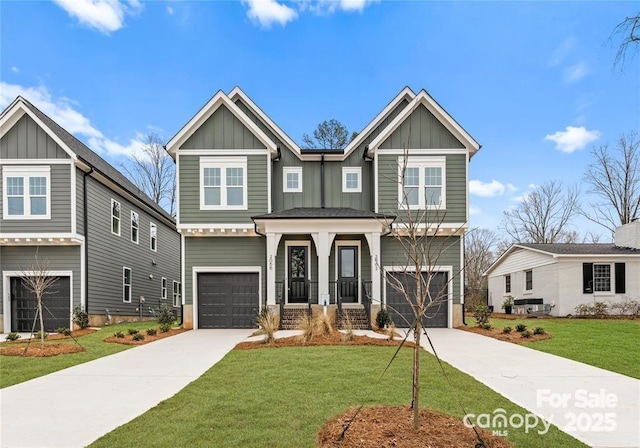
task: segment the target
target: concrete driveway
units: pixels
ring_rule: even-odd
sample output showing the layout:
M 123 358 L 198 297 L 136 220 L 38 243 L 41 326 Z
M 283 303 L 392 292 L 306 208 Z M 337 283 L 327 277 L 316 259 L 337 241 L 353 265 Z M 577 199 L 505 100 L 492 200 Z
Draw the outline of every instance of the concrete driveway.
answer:
M 592 447 L 640 448 L 640 381 L 629 377 L 511 343 L 456 329 L 430 329 L 428 333 L 440 358 L 460 370 L 470 375 L 520 406 L 552 423 L 565 432 Z M 421 342 L 427 351 L 432 352 L 424 335 Z M 516 425 L 520 423 L 519 416 L 510 421 Z M 488 413 L 494 414 L 494 410 L 489 408 Z
M 84 447 L 103 435 L 139 416 L 162 401 L 174 395 L 224 357 L 236 344 L 249 336 L 255 330 L 197 330 L 187 332 L 76 366 L 0 390 L 0 446 L 13 448 L 20 447 Z M 44 405 L 44 412 L 37 409 Z

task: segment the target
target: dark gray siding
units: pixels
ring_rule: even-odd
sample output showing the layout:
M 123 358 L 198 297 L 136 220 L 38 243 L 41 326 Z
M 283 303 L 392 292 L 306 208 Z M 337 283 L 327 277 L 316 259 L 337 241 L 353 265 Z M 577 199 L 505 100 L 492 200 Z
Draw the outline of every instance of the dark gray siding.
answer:
M 458 148 L 464 148 L 464 145 L 451 134 L 446 128 L 425 106 L 420 105 L 409 116 L 382 144 L 379 148 L 388 149 L 402 149 L 408 145 L 408 149 L 429 148 L 443 149 Z
M 84 235 L 84 198 L 83 194 L 84 190 L 84 186 L 83 181 L 84 173 L 81 169 L 76 169 L 76 225 L 78 234 Z
M 232 211 L 218 210 L 200 210 L 200 156 L 194 156 L 179 154 L 180 207 L 179 214 L 179 222 L 186 224 L 213 223 L 251 223 L 251 216 L 267 213 L 268 209 L 267 155 L 261 156 L 253 155 L 247 156 L 248 202 L 248 209 Z
M 255 136 L 226 106 L 222 105 L 197 129 L 181 147 L 180 149 L 262 149 L 266 148 L 264 144 L 258 140 Z
M 185 242 L 185 279 L 184 277 L 185 304 L 193 304 L 193 267 L 213 267 L 222 266 L 226 267 L 247 266 L 260 266 L 262 271 L 261 295 L 263 303 L 267 300 L 265 288 L 266 280 L 266 244 L 264 239 L 259 237 L 186 237 Z
M 2 220 L 0 211 L 0 220 L 2 233 L 37 233 L 71 232 L 71 169 L 76 169 L 67 164 L 55 164 L 50 166 L 51 200 L 51 219 L 6 220 Z M 0 210 L 2 210 L 2 195 L 0 195 Z M 2 165 L 0 165 L 0 179 L 2 176 Z M 28 165 L 30 167 L 41 165 Z
M 0 159 L 48 159 L 69 158 L 68 154 L 31 118 L 25 114 L 0 140 Z
M 463 223 L 467 221 L 466 213 L 467 187 L 466 158 L 465 154 L 446 155 L 446 210 L 439 211 L 431 210 L 426 211 L 426 217 L 431 223 L 439 220 L 439 213 L 444 213 L 443 223 Z M 378 187 L 379 213 L 398 214 L 398 221 L 402 220 L 401 213 L 398 209 L 398 165 L 399 155 L 387 155 L 379 154 L 378 159 L 379 180 Z M 432 156 L 439 156 L 435 152 Z
M 450 278 L 453 288 L 453 303 L 460 303 L 460 288 L 462 272 L 460 264 L 461 256 L 461 252 L 460 237 L 446 237 L 428 238 L 429 244 L 427 251 L 432 259 L 430 264 L 440 266 L 452 266 L 452 272 Z M 403 249 L 401 243 L 392 237 L 385 237 L 381 239 L 381 253 L 382 265 L 386 267 L 391 266 L 402 267 L 407 266 L 407 257 L 406 253 Z M 382 279 L 382 291 L 384 291 L 385 285 L 384 279 Z
M 0 246 L 0 272 L 5 271 L 14 271 L 29 270 L 29 265 L 34 259 L 36 251 L 40 260 L 47 260 L 49 263 L 49 271 L 72 271 L 73 275 L 72 281 L 73 301 L 75 306 L 80 304 L 81 298 L 80 246 Z M 4 295 L 3 275 L 0 275 L 0 289 Z M 3 305 L 0 302 L 0 309 L 4 314 Z
M 92 178 L 87 178 L 88 196 L 88 236 L 89 314 L 104 314 L 107 308 L 112 315 L 124 314 L 133 315 L 137 314 L 139 296 L 145 296 L 144 315 L 150 316 L 149 308 L 157 309 L 161 295 L 161 277 L 167 278 L 168 284 L 167 304 L 172 305 L 172 281 L 180 281 L 180 237 L 178 233 L 150 215 L 144 210 L 109 189 Z M 121 232 L 120 237 L 111 233 L 111 198 L 121 202 Z M 123 270 L 125 266 L 132 269 L 132 300 L 130 304 L 123 302 Z M 139 214 L 140 230 L 139 245 L 131 242 L 131 230 L 130 215 L 132 210 Z M 158 252 L 150 251 L 150 222 L 156 223 L 158 232 Z

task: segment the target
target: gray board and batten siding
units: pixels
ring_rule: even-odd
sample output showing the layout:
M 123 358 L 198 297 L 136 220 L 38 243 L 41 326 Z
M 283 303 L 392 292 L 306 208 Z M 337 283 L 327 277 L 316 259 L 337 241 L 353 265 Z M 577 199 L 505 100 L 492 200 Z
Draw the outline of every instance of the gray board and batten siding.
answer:
M 25 114 L 13 126 L 0 140 L 0 159 L 70 159 L 69 154 L 66 153 L 45 130 L 40 127 L 32 118 Z

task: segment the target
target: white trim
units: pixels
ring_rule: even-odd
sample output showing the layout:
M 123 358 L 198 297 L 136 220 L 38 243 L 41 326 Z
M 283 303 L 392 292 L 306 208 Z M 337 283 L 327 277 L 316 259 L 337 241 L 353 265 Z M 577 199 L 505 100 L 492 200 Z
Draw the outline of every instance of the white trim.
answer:
M 361 272 L 361 258 L 362 251 L 361 244 L 361 240 L 335 240 L 334 249 L 334 265 L 335 282 L 337 283 L 339 276 L 339 248 L 343 246 L 351 247 L 356 246 L 358 254 L 357 255 L 357 282 L 357 299 L 356 303 L 361 304 L 361 284 L 363 280 Z M 337 296 L 337 290 L 336 293 Z
M 533 293 L 534 283 L 534 278 L 533 274 L 534 268 L 529 268 L 531 269 L 525 269 L 521 272 L 523 272 L 523 294 L 531 294 Z M 531 272 L 531 289 L 527 289 L 527 281 L 526 276 L 527 278 L 527 272 Z
M 180 154 L 187 156 L 219 156 L 228 157 L 230 154 L 246 156 L 253 155 L 263 156 L 264 154 L 271 156 L 271 153 L 266 149 L 180 149 Z
M 175 218 L 176 222 L 176 229 L 180 224 L 180 169 L 179 154 L 176 154 L 175 161 L 176 166 L 175 167 L 175 186 L 176 190 L 175 197 L 175 210 L 176 214 Z
M 2 169 L 2 186 L 3 216 L 3 220 L 51 220 L 51 199 L 52 195 L 51 184 L 51 167 L 46 165 L 25 167 L 17 166 L 7 166 Z M 23 182 L 23 194 L 20 196 L 23 200 L 23 215 L 9 215 L 8 192 L 7 182 L 8 178 L 22 178 Z M 42 197 L 42 195 L 31 195 L 30 188 L 30 178 L 45 177 L 45 182 L 46 194 L 45 198 L 46 204 L 46 213 L 43 215 L 35 215 L 31 213 L 31 197 Z M 71 213 L 74 213 L 72 208 Z
M 273 189 L 272 182 L 272 162 L 271 158 L 268 154 L 266 158 L 267 168 L 267 188 L 268 192 L 267 201 L 267 208 L 266 212 L 268 213 L 272 211 L 272 187 Z
M 124 266 L 123 265 L 122 274 L 122 302 L 125 303 L 132 303 L 132 299 L 131 301 L 132 296 L 133 278 L 132 269 L 128 267 Z M 129 291 L 129 295 L 128 300 L 125 300 L 125 286 L 127 286 L 125 283 L 125 270 L 129 270 L 130 276 Z
M 284 261 L 284 283 L 283 287 L 284 293 L 285 304 L 289 303 L 288 293 L 289 267 L 289 247 L 294 246 L 307 246 L 307 279 L 310 283 L 311 279 L 312 266 L 311 245 L 311 240 L 285 240 L 285 252 L 283 257 Z M 307 301 L 311 299 L 308 297 Z
M 74 245 L 81 244 L 84 242 L 84 236 L 82 235 L 70 233 L 0 233 L 0 245 L 5 245 L 5 240 L 12 240 L 7 242 L 21 242 L 15 240 L 25 240 L 25 242 L 37 242 L 39 245 L 48 243 L 68 242 Z
M 211 223 L 207 224 L 197 223 L 185 223 L 177 226 L 177 230 L 186 230 L 199 229 L 206 230 L 213 229 L 217 230 L 224 229 L 241 229 L 239 230 L 248 229 L 253 230 L 255 225 L 248 223 L 229 223 L 215 224 Z
M 248 165 L 246 157 L 201 157 L 199 161 L 199 180 L 200 210 L 248 210 Z M 227 205 L 228 200 L 227 193 L 229 187 L 227 185 L 227 175 L 226 170 L 230 168 L 241 168 L 243 172 L 243 183 L 242 187 L 243 191 L 243 205 Z M 209 205 L 205 204 L 205 192 L 204 177 L 205 169 L 219 169 L 220 173 L 220 186 L 216 187 L 220 189 L 220 205 Z M 232 186 L 232 188 L 238 188 L 238 186 Z
M 166 277 L 161 277 L 161 300 L 167 300 L 168 298 L 168 293 L 167 295 L 168 289 L 168 282 Z
M 159 239 L 158 236 L 158 227 L 154 222 L 150 222 L 149 225 L 149 249 L 153 252 L 157 252 Z M 153 228 L 155 228 L 155 248 L 152 247 L 153 236 L 152 231 Z
M 121 202 L 113 198 L 111 198 L 110 205 L 109 222 L 110 230 L 111 234 L 118 236 L 121 236 L 122 222 L 122 206 Z M 117 203 L 119 207 L 120 211 L 118 219 L 118 231 L 117 233 L 113 231 L 113 221 L 114 217 L 115 217 L 113 213 L 114 203 Z
M 181 275 L 182 301 L 182 305 L 185 306 L 185 286 L 183 281 L 186 277 L 186 239 L 185 235 L 181 234 L 180 236 L 181 242 L 180 248 L 181 252 L 181 259 L 180 263 L 181 269 Z M 194 297 L 192 297 L 192 305 L 194 302 Z M 198 327 L 193 327 L 196 328 Z
M 342 169 L 342 193 L 362 193 L 362 167 L 360 166 L 347 167 L 343 166 Z M 354 188 L 347 188 L 347 174 L 357 174 L 357 186 Z
M 180 281 L 173 280 L 172 285 L 172 307 L 176 308 L 179 307 L 182 302 L 181 292 L 182 288 L 181 283 Z M 179 299 L 178 301 L 175 299 Z M 176 287 L 177 284 L 177 289 Z
M 378 154 L 376 151 L 374 154 L 374 176 L 373 174 L 374 180 L 374 212 L 379 214 L 379 167 Z
M 192 292 L 193 314 L 193 328 L 198 330 L 198 302 L 197 275 L 201 273 L 259 273 L 258 305 L 257 309 L 260 309 L 262 302 L 262 266 L 194 266 L 192 269 Z
M 338 219 L 319 219 L 315 220 L 303 219 L 254 219 L 260 233 L 267 233 L 271 232 L 285 234 L 311 234 L 325 231 L 342 234 L 362 234 L 370 232 L 375 232 L 386 233 L 389 224 L 373 218 L 367 219 L 348 219 L 340 218 Z
M 76 173 L 77 169 L 75 165 L 72 164 L 71 167 L 71 212 L 71 233 L 77 233 L 77 216 L 78 212 L 77 207 L 77 178 Z
M 71 159 L 53 159 L 39 158 L 37 159 L 0 159 L 0 165 L 64 165 L 68 164 L 74 166 L 74 161 Z
M 433 149 L 421 148 L 413 149 L 413 148 L 407 151 L 412 155 L 422 155 L 426 156 L 441 155 L 467 155 L 469 151 L 465 148 L 451 149 Z M 386 155 L 405 155 L 405 149 L 378 149 L 378 153 Z
M 284 193 L 288 193 L 303 192 L 303 167 L 287 166 L 282 168 L 283 175 L 282 177 L 283 181 L 282 183 Z M 287 183 L 288 183 L 287 176 L 289 173 L 293 174 L 297 174 L 298 178 L 297 177 L 298 187 L 296 188 L 288 188 Z
M 398 208 L 402 210 L 446 210 L 446 157 L 435 156 L 429 157 L 416 157 L 410 156 L 406 158 L 406 166 L 405 163 L 405 157 L 402 156 L 398 158 Z M 430 205 L 426 204 L 426 197 L 425 168 L 440 168 L 441 172 L 441 200 L 439 205 Z M 418 177 L 418 185 L 411 188 L 418 188 L 418 205 L 403 204 L 405 187 L 402 181 L 403 169 L 407 168 L 418 168 L 419 172 Z
M 86 242 L 83 240 L 80 246 L 80 301 L 81 301 L 80 305 L 82 310 L 87 311 L 86 300 L 87 302 L 86 293 L 86 276 L 87 262 L 86 257 L 85 246 Z M 73 328 L 71 325 L 69 328 Z
M 134 244 L 139 244 L 140 238 L 140 217 L 139 213 L 134 211 L 135 210 L 131 210 L 130 215 L 130 236 L 131 242 L 136 243 Z M 136 235 L 137 239 L 135 241 L 133 237 L 134 233 L 133 231 L 134 229 L 134 215 L 136 216 L 137 220 L 137 228 L 136 226 L 137 231 Z
M 11 304 L 10 277 L 20 277 L 24 274 L 28 275 L 34 273 L 31 271 L 25 271 L 24 273 L 20 271 L 2 271 L 3 287 L 3 318 L 4 332 L 7 333 L 11 332 Z M 71 312 L 73 308 L 73 294 L 74 290 L 73 271 L 62 270 L 60 271 L 48 271 L 49 276 L 62 277 L 69 277 L 70 281 L 70 304 L 69 328 L 72 328 L 72 317 Z
M 503 274 L 503 289 L 504 295 L 514 294 L 513 293 L 513 280 L 512 273 L 506 273 L 508 274 Z M 509 277 L 509 291 L 506 290 L 506 278 Z

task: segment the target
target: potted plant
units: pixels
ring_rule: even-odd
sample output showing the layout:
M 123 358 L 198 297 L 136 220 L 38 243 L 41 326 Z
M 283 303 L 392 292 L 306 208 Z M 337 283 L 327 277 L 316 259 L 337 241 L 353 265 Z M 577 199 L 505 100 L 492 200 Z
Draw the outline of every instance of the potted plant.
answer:
M 514 304 L 514 297 L 510 295 L 508 296 L 507 296 L 503 302 L 502 307 L 505 311 L 505 314 L 512 314 L 512 308 Z

